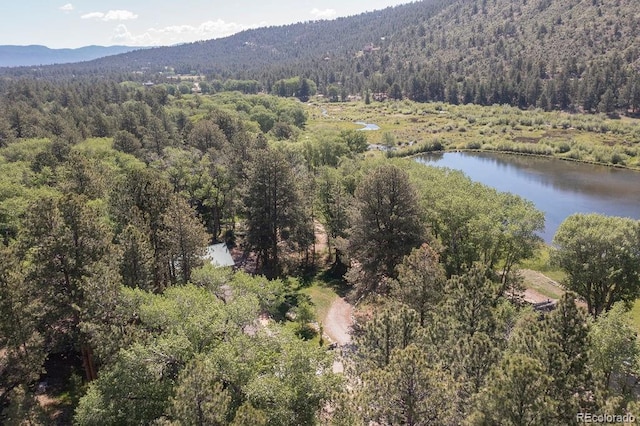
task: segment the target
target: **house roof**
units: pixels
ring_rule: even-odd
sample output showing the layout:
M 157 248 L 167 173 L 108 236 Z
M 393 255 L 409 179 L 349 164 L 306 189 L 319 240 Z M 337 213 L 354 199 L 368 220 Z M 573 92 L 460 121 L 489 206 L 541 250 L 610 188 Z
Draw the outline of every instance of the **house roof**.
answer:
M 209 260 L 214 266 L 221 267 L 235 266 L 235 263 L 226 244 L 220 243 L 208 246 L 205 258 Z

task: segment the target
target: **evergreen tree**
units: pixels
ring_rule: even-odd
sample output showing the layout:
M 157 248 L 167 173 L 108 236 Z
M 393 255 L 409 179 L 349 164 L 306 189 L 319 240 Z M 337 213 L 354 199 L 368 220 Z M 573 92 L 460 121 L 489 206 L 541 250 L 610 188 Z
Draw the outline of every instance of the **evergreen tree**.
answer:
M 174 196 L 171 200 L 169 206 L 162 216 L 162 230 L 160 236 L 161 243 L 165 249 L 172 282 L 180 282 L 184 284 L 189 282 L 192 270 L 201 264 L 205 249 L 209 239 L 202 224 L 195 215 L 194 211 L 181 196 Z
M 364 421 L 375 422 L 379 424 L 402 424 L 414 426 L 423 425 L 447 425 L 455 422 L 455 383 L 447 373 L 436 366 L 429 365 L 427 361 L 428 357 L 416 346 L 412 344 L 403 349 L 394 351 L 391 357 L 389 365 L 385 368 L 371 371 L 363 375 L 363 387 L 360 410 L 364 415 Z
M 593 324 L 590 331 L 591 352 L 589 354 L 589 360 L 591 364 L 591 371 L 598 388 L 607 396 L 621 396 L 627 400 L 634 399 L 632 388 L 627 378 L 637 375 L 640 368 L 640 345 L 636 336 L 636 332 L 631 326 L 629 320 L 629 313 L 623 303 L 616 303 L 611 310 L 601 315 Z
M 328 239 L 329 257 L 331 257 L 331 247 L 337 238 L 345 238 L 347 235 L 347 230 L 349 226 L 348 209 L 352 197 L 346 192 L 339 172 L 333 168 L 325 167 L 320 174 L 317 193 L 320 213 L 322 216 L 322 221 L 327 232 Z M 336 247 L 336 262 L 338 261 L 339 251 Z
M 391 361 L 392 353 L 395 349 L 403 349 L 418 340 L 420 332 L 419 318 L 416 312 L 401 305 L 398 309 L 386 309 L 364 324 L 356 339 L 358 350 L 357 370 L 362 371 L 369 369 L 387 367 Z
M 300 84 L 299 89 L 297 95 L 298 99 L 303 102 L 308 102 L 309 98 L 311 94 L 311 91 L 308 79 L 301 77 L 300 80 Z
M 414 249 L 410 253 L 397 268 L 398 276 L 397 282 L 392 287 L 391 296 L 413 309 L 419 314 L 421 327 L 425 325 L 433 316 L 433 311 L 444 300 L 446 281 L 443 268 L 439 262 L 439 255 L 428 244 L 423 244 L 420 248 Z
M 519 426 L 526 425 L 547 424 L 549 414 L 554 412 L 555 408 L 550 402 L 547 396 L 547 389 L 553 378 L 547 375 L 543 364 L 538 360 L 525 355 L 517 354 L 508 354 L 503 358 L 498 367 L 491 374 L 486 388 L 478 395 L 475 409 L 468 420 L 470 425 L 500 425 Z M 576 415 L 572 411 L 571 415 Z
M 200 356 L 193 359 L 180 373 L 175 390 L 175 395 L 171 400 L 171 405 L 168 410 L 171 417 L 182 423 L 201 426 L 212 425 L 228 425 L 229 412 L 231 399 L 228 391 L 223 388 L 223 384 L 218 379 L 218 373 L 213 363 L 205 357 Z
M 269 276 L 275 276 L 279 274 L 280 262 L 280 251 L 279 242 L 290 239 L 295 243 L 301 231 L 307 224 L 303 209 L 302 198 L 297 185 L 293 171 L 283 152 L 276 149 L 266 149 L 256 156 L 250 170 L 245 199 L 245 203 L 247 223 L 247 242 L 258 252 L 259 262 L 261 266 Z
M 555 310 L 544 318 L 543 333 L 539 336 L 542 353 L 541 361 L 546 368 L 548 376 L 553 378 L 547 394 L 554 402 L 556 409 L 553 421 L 559 424 L 566 424 L 575 421 L 575 413 L 582 412 L 590 412 L 589 408 L 594 409 L 590 401 L 594 392 L 593 383 L 589 369 L 589 348 L 591 344 L 589 338 L 589 329 L 586 316 L 583 310 L 576 306 L 576 300 L 571 293 L 565 293 L 557 305 Z
M 381 165 L 362 180 L 355 192 L 355 207 L 352 214 L 349 244 L 350 255 L 360 264 L 365 276 L 361 278 L 362 292 L 381 290 L 386 291 L 385 285 L 381 285 L 382 278 L 396 278 L 395 268 L 406 254 L 421 243 L 424 234 L 416 191 L 410 181 L 407 173 L 394 165 Z
M 27 390 L 40 376 L 43 371 L 43 365 L 47 355 L 44 328 L 46 324 L 43 317 L 46 300 L 41 297 L 42 292 L 34 280 L 26 279 L 25 272 L 21 266 L 14 248 L 8 248 L 0 245 L 0 254 L 3 260 L 0 265 L 0 346 L 3 352 L 0 358 L 0 380 L 3 384 L 0 394 L 0 405 L 4 407 L 8 400 L 17 400 L 20 396 L 26 404 L 34 398 Z M 9 415 L 9 420 L 17 421 L 23 416 L 16 414 L 15 418 Z

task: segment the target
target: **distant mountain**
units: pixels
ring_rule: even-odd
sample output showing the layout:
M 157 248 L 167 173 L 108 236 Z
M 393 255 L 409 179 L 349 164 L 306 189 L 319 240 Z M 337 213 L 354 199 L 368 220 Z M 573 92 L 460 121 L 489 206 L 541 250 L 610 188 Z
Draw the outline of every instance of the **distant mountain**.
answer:
M 21 46 L 11 45 L 0 45 L 0 67 L 6 67 L 29 66 L 73 63 L 93 60 L 98 58 L 125 53 L 135 50 L 142 49 L 139 47 L 117 46 L 104 47 L 102 46 L 89 46 L 73 49 L 51 49 L 47 47 L 38 45 Z
M 112 75 L 120 79 L 140 79 L 166 82 L 167 73 L 205 75 L 211 80 L 256 80 L 263 90 L 271 92 L 277 80 L 300 76 L 315 81 L 319 93 L 362 94 L 366 92 L 384 94 L 394 98 L 406 97 L 418 101 L 444 101 L 452 103 L 509 104 L 523 108 L 564 109 L 612 113 L 617 110 L 640 113 L 640 16 L 635 0 L 424 0 L 345 18 L 247 30 L 225 38 L 167 47 L 151 48 L 81 63 L 43 67 L 36 70 L 25 68 L 0 69 L 0 75 L 35 76 L 42 78 L 64 78 L 81 76 Z

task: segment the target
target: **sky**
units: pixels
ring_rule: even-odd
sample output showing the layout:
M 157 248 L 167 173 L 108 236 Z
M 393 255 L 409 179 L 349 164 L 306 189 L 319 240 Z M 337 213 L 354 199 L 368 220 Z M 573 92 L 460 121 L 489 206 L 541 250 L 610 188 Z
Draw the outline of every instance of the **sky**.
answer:
M 3 0 L 0 9 L 0 45 L 42 45 L 52 48 L 74 48 L 91 45 L 108 46 L 116 45 L 139 46 L 161 46 L 224 37 L 245 29 L 348 16 L 410 2 L 409 0 L 184 0 Z

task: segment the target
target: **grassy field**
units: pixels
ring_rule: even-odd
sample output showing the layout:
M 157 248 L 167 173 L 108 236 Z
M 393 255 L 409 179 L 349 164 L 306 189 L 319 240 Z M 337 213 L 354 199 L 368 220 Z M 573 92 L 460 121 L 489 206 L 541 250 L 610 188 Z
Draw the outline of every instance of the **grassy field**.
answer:
M 377 124 L 381 130 L 368 132 L 369 142 L 376 144 L 391 141 L 396 145 L 398 155 L 407 155 L 431 149 L 435 144 L 446 150 L 480 150 L 551 156 L 572 160 L 612 165 L 640 170 L 640 120 L 625 117 L 616 119 L 602 115 L 572 114 L 561 112 L 545 112 L 541 110 L 522 110 L 508 106 L 453 105 L 441 103 L 419 103 L 404 101 L 373 102 L 367 106 L 364 102 L 337 103 L 317 102 L 308 105 L 309 120 L 304 137 L 361 128 L 355 121 Z
M 311 303 L 315 321 L 320 325 L 324 323 L 332 304 L 339 295 L 338 294 L 341 288 L 341 283 L 337 280 L 326 279 L 320 274 L 307 283 L 297 289 L 297 293 L 301 295 L 306 296 Z M 284 321 L 283 326 L 294 332 L 298 331 L 298 325 L 294 320 Z M 309 343 L 313 345 L 317 345 L 321 343 L 320 335 L 316 333 L 309 336 Z
M 540 272 L 528 269 L 526 269 L 521 271 L 523 279 L 523 284 L 525 288 L 533 290 L 541 295 L 551 299 L 559 299 L 565 292 L 558 284 L 556 281 L 552 280 L 547 276 Z
M 551 247 L 545 244 L 541 244 L 532 258 L 526 260 L 520 263 L 519 267 L 522 269 L 530 269 L 541 273 L 555 282 L 561 283 L 564 279 L 566 275 L 561 269 L 551 264 L 550 259 Z
M 301 290 L 300 292 L 309 296 L 315 308 L 316 319 L 320 322 L 326 317 L 332 303 L 338 296 L 333 287 L 324 282 L 319 280 L 315 280 L 312 285 Z

